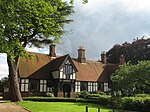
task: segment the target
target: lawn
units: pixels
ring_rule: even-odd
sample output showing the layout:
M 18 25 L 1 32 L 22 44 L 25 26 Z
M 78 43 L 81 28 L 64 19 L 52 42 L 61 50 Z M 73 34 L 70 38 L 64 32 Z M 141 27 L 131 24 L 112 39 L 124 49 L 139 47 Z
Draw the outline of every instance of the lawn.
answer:
M 87 109 L 90 110 L 87 112 L 98 112 L 97 109 L 98 105 L 90 104 L 80 103 L 64 102 L 37 102 L 29 101 L 25 101 L 23 102 L 18 102 L 18 105 L 20 105 L 32 111 L 33 112 L 85 112 L 86 106 L 87 105 L 91 108 Z M 110 109 L 106 109 L 108 108 L 101 107 L 101 108 L 100 112 L 112 112 L 112 110 Z

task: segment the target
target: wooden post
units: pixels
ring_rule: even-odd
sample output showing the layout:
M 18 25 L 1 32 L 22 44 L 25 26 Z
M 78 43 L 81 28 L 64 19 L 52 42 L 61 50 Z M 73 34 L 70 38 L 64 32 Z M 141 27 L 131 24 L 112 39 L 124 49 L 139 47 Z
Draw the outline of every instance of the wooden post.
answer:
M 98 107 L 98 112 L 100 112 L 100 107 Z
M 86 112 L 88 112 L 88 106 L 86 106 Z

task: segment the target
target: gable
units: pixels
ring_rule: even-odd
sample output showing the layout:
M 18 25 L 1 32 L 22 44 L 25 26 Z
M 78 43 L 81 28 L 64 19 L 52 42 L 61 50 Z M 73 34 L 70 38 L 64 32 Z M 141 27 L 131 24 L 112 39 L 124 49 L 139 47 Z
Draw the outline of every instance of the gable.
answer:
M 62 69 L 64 65 L 71 65 L 73 68 L 74 72 L 77 72 L 78 71 L 71 58 L 68 53 L 66 56 L 66 57 L 61 65 L 60 64 L 59 70 L 61 70 Z
M 24 78 L 34 78 L 39 79 L 37 78 L 47 79 L 52 78 L 52 77 L 51 73 L 55 71 L 61 70 L 64 64 L 69 62 L 72 66 L 75 72 L 77 71 L 77 70 L 69 55 L 65 55 L 60 57 L 55 58 L 57 59 L 52 58 L 48 55 L 47 54 L 33 53 L 29 53 L 33 55 L 33 58 L 20 58 L 19 65 L 19 77 Z

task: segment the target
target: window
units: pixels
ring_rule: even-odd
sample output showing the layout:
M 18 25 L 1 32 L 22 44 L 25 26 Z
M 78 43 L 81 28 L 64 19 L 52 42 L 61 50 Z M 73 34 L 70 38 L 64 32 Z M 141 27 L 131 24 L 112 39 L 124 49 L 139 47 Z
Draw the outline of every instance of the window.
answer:
M 31 79 L 30 82 L 30 90 L 31 92 L 35 92 L 39 91 L 39 80 L 35 80 Z
M 98 86 L 96 82 L 88 82 L 88 92 L 93 92 L 97 91 Z
M 73 79 L 73 67 L 69 61 L 70 60 L 67 60 L 64 65 L 63 68 L 63 76 L 61 76 L 65 79 Z M 62 75 L 62 74 L 61 73 L 61 75 Z
M 104 83 L 104 92 L 108 91 L 108 83 Z
M 53 92 L 52 80 L 47 80 L 47 92 Z
M 98 90 L 98 84 L 97 83 L 93 83 L 93 88 L 94 92 Z
M 40 80 L 40 92 L 46 92 L 47 84 L 47 80 Z
M 90 82 L 88 82 L 88 92 L 92 92 L 92 83 Z
M 29 83 L 29 79 L 21 79 L 21 92 L 28 92 Z
M 88 86 L 87 82 L 81 82 L 81 86 L 80 84 L 81 88 L 81 91 L 87 91 L 88 90 Z
M 75 92 L 80 92 L 80 82 L 75 82 Z
M 104 91 L 103 88 L 104 90 L 103 86 L 103 83 L 98 83 L 98 90 L 100 91 Z

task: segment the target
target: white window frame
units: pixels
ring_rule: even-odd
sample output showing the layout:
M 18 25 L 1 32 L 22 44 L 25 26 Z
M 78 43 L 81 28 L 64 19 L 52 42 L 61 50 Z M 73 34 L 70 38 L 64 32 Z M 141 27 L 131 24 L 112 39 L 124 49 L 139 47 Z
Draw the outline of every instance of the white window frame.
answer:
M 28 92 L 29 90 L 29 79 L 21 79 L 21 92 Z
M 104 83 L 104 92 L 107 92 L 109 90 L 108 87 L 108 83 Z
M 80 87 L 81 89 L 80 84 L 80 83 L 81 82 L 77 81 L 75 83 L 75 92 L 80 92 Z
M 40 92 L 46 92 L 47 90 L 47 80 L 40 80 Z

